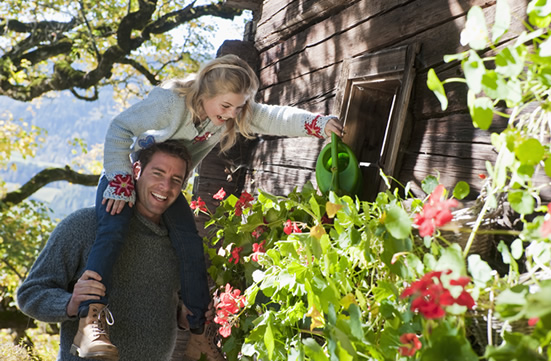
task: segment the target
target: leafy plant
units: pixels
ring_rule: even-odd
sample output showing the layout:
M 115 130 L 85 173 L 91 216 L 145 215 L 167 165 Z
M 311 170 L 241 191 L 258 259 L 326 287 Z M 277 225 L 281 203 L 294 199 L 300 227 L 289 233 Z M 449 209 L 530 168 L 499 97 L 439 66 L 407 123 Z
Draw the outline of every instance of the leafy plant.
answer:
M 422 200 L 409 193 L 409 184 L 381 192 L 373 203 L 331 193 L 322 196 L 310 183 L 282 198 L 260 190 L 256 198 L 245 192 L 238 198 L 221 190 L 215 196 L 221 203 L 212 213 L 201 199 L 191 202 L 194 210 L 211 215 L 206 226 L 210 231 L 208 252 L 212 262 L 209 271 L 219 288 L 216 321 L 222 326 L 223 348 L 229 359 L 299 360 L 478 360 L 547 359 L 546 349 L 551 339 L 551 309 L 548 304 L 551 290 L 551 241 L 551 207 L 541 202 L 540 193 L 550 182 L 536 183 L 534 175 L 541 169 L 551 177 L 551 157 L 549 145 L 551 126 L 548 114 L 549 70 L 548 35 L 544 29 L 551 21 L 551 8 L 545 0 L 532 1 L 528 6 L 529 23 L 526 31 L 504 46 L 500 41 L 509 28 L 510 17 L 507 1 L 497 0 L 496 21 L 489 32 L 481 8 L 473 7 L 469 12 L 462 40 L 470 49 L 460 54 L 446 56 L 445 61 L 460 61 L 465 77 L 440 81 L 434 70 L 429 71 L 427 83 L 441 102 L 443 110 L 447 107 L 445 85 L 451 82 L 462 82 L 468 87 L 468 106 L 475 128 L 488 129 L 495 116 L 508 117 L 507 129 L 490 136 L 498 154 L 495 163 L 488 162 L 486 184 L 472 209 L 460 209 L 459 201 L 470 192 L 468 184 L 460 181 L 452 191 L 447 191 L 435 176 L 428 176 L 421 185 L 427 196 Z M 509 235 L 513 242 L 500 241 L 497 247 L 508 272 L 495 271 L 483 256 L 472 252 L 475 244 L 488 234 Z M 523 229 L 505 230 L 482 228 L 502 202 L 508 202 L 518 215 Z M 485 335 L 499 323 L 499 334 L 486 341 L 477 339 L 476 330 L 483 322 Z M 466 211 L 475 221 L 464 223 L 455 216 Z

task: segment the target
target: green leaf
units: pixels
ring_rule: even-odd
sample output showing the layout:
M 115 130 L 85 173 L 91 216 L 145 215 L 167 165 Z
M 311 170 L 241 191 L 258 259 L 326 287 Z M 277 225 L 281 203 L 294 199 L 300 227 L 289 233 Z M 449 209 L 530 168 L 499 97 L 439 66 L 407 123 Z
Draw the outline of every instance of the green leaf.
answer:
M 350 326 L 352 336 L 361 341 L 365 339 L 364 333 L 362 327 L 362 318 L 361 309 L 355 304 L 351 304 L 348 308 L 348 312 L 350 316 L 349 324 Z
M 551 40 L 549 37 L 548 39 L 541 43 L 539 47 L 539 56 L 542 57 L 546 57 L 551 56 Z
M 275 346 L 274 336 L 272 328 L 272 326 L 271 317 L 268 321 L 265 333 L 264 340 L 264 345 L 265 343 L 271 361 L 272 357 L 273 359 L 273 354 Z
M 533 0 L 535 1 L 530 1 L 527 8 L 527 12 L 529 16 L 529 21 L 531 24 L 540 28 L 546 28 L 551 22 L 551 3 L 546 0 Z
M 479 287 L 482 288 L 486 286 L 487 282 L 493 278 L 493 274 L 492 269 L 487 262 L 481 259 L 480 255 L 476 254 L 473 254 L 468 257 L 468 268 L 469 272 L 473 278 L 473 282 Z
M 458 274 L 465 274 L 465 263 L 462 254 L 460 246 L 457 244 L 452 244 L 451 246 L 442 250 L 442 256 L 438 259 L 436 267 L 437 270 L 446 270 L 450 269 Z
M 545 280 L 540 283 L 540 288 L 537 292 L 529 294 L 526 297 L 527 302 L 526 307 L 526 317 L 531 318 L 539 317 L 540 318 L 551 314 L 551 304 L 549 301 L 551 298 L 551 280 Z
M 511 14 L 509 5 L 507 0 L 497 0 L 496 7 L 495 20 L 494 24 L 492 28 L 492 42 L 496 43 L 502 35 L 506 33 L 510 25 L 511 21 Z
M 515 320 L 524 317 L 524 312 L 523 310 L 526 303 L 526 296 L 529 292 L 528 286 L 518 285 L 508 289 L 503 290 L 496 298 L 496 309 L 500 316 L 505 319 L 511 320 Z
M 526 49 L 524 45 L 520 45 L 514 48 L 507 47 L 500 51 L 496 56 L 495 65 L 496 63 L 496 72 L 507 77 L 514 78 L 518 77 L 523 71 L 526 54 Z
M 538 350 L 539 344 L 538 340 L 530 336 L 517 333 L 504 332 L 504 341 L 500 346 L 496 347 L 490 345 L 486 348 L 483 359 L 494 361 L 522 361 L 526 360 L 535 361 L 544 361 L 548 360 L 547 358 L 542 356 Z
M 319 345 L 315 339 L 311 338 L 307 338 L 303 340 L 303 343 L 305 347 L 305 354 L 313 360 L 316 361 L 329 361 L 329 360 L 325 354 L 323 348 Z
M 543 158 L 545 151 L 545 149 L 538 140 L 534 138 L 531 138 L 524 141 L 519 145 L 515 148 L 515 154 L 521 163 L 531 165 L 535 165 L 539 163 Z
M 483 130 L 487 130 L 492 123 L 493 113 L 493 104 L 491 99 L 486 97 L 475 98 L 473 93 L 470 90 L 469 93 L 468 102 L 470 114 L 473 121 L 474 126 Z
M 405 210 L 398 206 L 393 204 L 386 211 L 386 216 L 384 220 L 384 224 L 386 228 L 394 238 L 401 239 L 408 237 L 411 232 L 412 221 L 409 216 L 405 211 Z
M 422 349 L 422 353 L 420 359 L 422 361 L 433 361 L 437 360 L 448 361 L 478 361 L 478 357 L 473 350 L 471 345 L 464 335 L 460 333 L 458 334 L 453 330 L 446 329 L 446 324 L 435 328 L 431 336 L 431 342 L 427 347 Z
M 465 27 L 461 33 L 461 41 L 460 39 L 462 45 L 469 45 L 473 49 L 477 50 L 481 50 L 485 48 L 487 43 L 488 37 L 488 32 L 483 11 L 479 6 L 473 6 L 469 11 L 467 15 L 467 19 Z
M 518 260 L 522 257 L 523 251 L 524 253 L 523 243 L 521 239 L 517 238 L 518 239 L 515 239 L 511 245 L 511 255 L 514 259 Z
M 477 94 L 482 90 L 482 80 L 483 76 L 486 72 L 486 69 L 482 60 L 475 51 L 471 50 L 468 58 L 462 62 L 462 67 L 465 75 L 465 79 L 470 90 Z
M 427 79 L 427 85 L 430 90 L 434 92 L 435 95 L 440 102 L 442 110 L 446 110 L 448 105 L 448 100 L 442 83 L 437 76 L 433 68 L 428 70 Z
M 313 196 L 311 196 L 309 200 L 309 204 L 310 204 L 312 210 L 316 217 L 321 218 L 320 207 L 315 197 Z
M 527 192 L 523 190 L 511 190 L 508 194 L 508 201 L 510 202 L 511 206 L 517 213 L 524 214 L 530 214 L 534 212 L 535 201 L 533 197 Z
M 551 177 L 551 156 L 548 156 L 544 163 L 544 168 L 545 172 L 548 177 Z
M 457 199 L 462 199 L 466 197 L 470 192 L 470 187 L 468 183 L 464 181 L 459 181 L 454 188 L 453 192 L 453 196 Z
M 426 194 L 431 194 L 438 185 L 439 181 L 437 177 L 430 175 L 429 174 L 422 182 L 421 187 Z

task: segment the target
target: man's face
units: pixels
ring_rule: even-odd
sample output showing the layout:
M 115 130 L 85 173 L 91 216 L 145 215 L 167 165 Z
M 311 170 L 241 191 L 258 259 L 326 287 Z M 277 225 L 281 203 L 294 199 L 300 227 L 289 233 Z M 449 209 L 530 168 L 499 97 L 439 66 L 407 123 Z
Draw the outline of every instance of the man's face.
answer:
M 185 161 L 175 156 L 160 152 L 156 152 L 152 157 L 150 161 L 143 169 L 140 163 L 136 162 L 133 167 L 134 177 L 136 180 L 136 186 L 137 198 L 135 207 L 137 211 L 150 220 L 158 224 L 162 215 L 181 193 L 182 187 L 187 171 Z

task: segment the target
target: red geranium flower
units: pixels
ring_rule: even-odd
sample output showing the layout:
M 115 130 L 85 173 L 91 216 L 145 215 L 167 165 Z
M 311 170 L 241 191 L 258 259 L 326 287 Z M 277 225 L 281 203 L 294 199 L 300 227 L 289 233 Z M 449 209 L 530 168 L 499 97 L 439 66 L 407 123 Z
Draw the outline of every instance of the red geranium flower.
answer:
M 218 192 L 212 196 L 214 197 L 212 198 L 219 200 L 223 200 L 225 198 L 226 194 L 226 193 L 223 188 L 220 188 Z
M 231 254 L 228 260 L 229 260 L 230 264 L 232 262 L 235 264 L 239 263 L 240 259 L 240 252 L 241 252 L 243 248 L 241 247 L 235 247 L 231 252 Z
M 238 289 L 233 289 L 230 284 L 226 284 L 225 291 L 220 294 L 220 300 L 216 307 L 216 315 L 213 321 L 221 326 L 218 331 L 220 335 L 226 338 L 231 335 L 232 326 L 238 322 L 239 314 L 240 310 L 245 306 L 245 296 L 241 296 L 241 291 Z
M 253 261 L 258 262 L 259 255 L 266 252 L 264 248 L 264 246 L 266 241 L 265 240 L 260 243 L 254 243 L 253 246 L 253 252 L 254 252 L 251 258 Z
M 247 192 L 245 192 L 247 191 L 243 192 L 238 200 L 235 205 L 235 213 L 237 216 L 241 216 L 243 212 L 243 209 L 248 208 L 252 206 L 250 202 L 254 201 L 254 197 Z
M 292 233 L 302 233 L 301 229 L 298 226 L 296 222 L 292 222 L 291 220 L 287 220 L 284 225 L 284 233 L 287 233 L 285 234 L 289 235 Z
M 411 296 L 414 298 L 411 304 L 411 309 L 422 314 L 426 319 L 435 319 L 445 317 L 445 311 L 442 307 L 456 304 L 464 306 L 470 309 L 474 308 L 475 302 L 472 297 L 464 288 L 471 281 L 466 277 L 462 277 L 450 281 L 450 285 L 455 286 L 460 286 L 464 289 L 457 298 L 453 297 L 449 290 L 442 285 L 441 278 L 442 272 L 438 271 L 431 271 L 423 276 L 419 281 L 414 282 L 401 293 L 401 298 L 405 298 Z M 452 273 L 447 271 L 446 274 Z
M 133 180 L 131 175 L 116 175 L 113 180 L 109 182 L 109 186 L 113 187 L 115 195 L 122 195 L 126 197 L 130 197 L 134 191 L 134 187 Z
M 451 213 L 451 208 L 457 207 L 458 201 L 454 199 L 447 200 L 443 197 L 445 189 L 443 185 L 438 185 L 431 194 L 428 199 L 427 203 L 424 204 L 422 212 L 415 215 L 415 224 L 419 226 L 419 233 L 422 237 L 434 235 L 435 227 L 440 227 L 451 221 L 454 217 Z
M 415 354 L 417 350 L 421 349 L 422 345 L 418 338 L 416 334 L 412 333 L 407 333 L 400 336 L 400 341 L 404 346 L 399 347 L 399 351 L 402 356 L 412 357 Z
M 266 230 L 266 226 L 259 226 L 252 232 L 252 236 L 256 238 L 256 239 L 260 238 L 260 237 Z
M 202 197 L 198 197 L 196 201 L 192 201 L 190 205 L 190 208 L 193 210 L 198 210 L 207 213 L 208 211 L 206 207 L 206 203 L 200 198 Z

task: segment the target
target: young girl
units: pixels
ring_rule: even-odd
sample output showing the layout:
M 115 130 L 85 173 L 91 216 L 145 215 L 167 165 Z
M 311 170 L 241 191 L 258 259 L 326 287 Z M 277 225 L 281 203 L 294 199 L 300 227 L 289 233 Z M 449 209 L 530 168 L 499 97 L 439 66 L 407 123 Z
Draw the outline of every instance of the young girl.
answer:
M 262 105 L 254 101 L 259 84 L 256 75 L 246 62 L 234 55 L 226 55 L 211 61 L 191 80 L 171 80 L 152 90 L 148 97 L 129 108 L 114 118 L 107 132 L 104 153 L 104 172 L 99 183 L 96 204 L 98 231 L 86 268 L 99 273 L 107 295 L 99 299 L 82 302 L 79 309 L 80 318 L 87 315 L 90 304 L 104 308 L 109 294 L 111 272 L 125 235 L 135 198 L 130 157 L 153 142 L 161 142 L 171 138 L 184 140 L 192 159 L 193 168 L 220 142 L 222 153 L 233 146 L 238 132 L 248 138 L 254 133 L 288 136 L 311 136 L 323 138 L 334 132 L 340 135 L 343 127 L 336 117 L 317 115 L 294 107 Z M 193 214 L 182 194 L 163 216 L 164 221 L 181 265 L 181 298 L 191 313 L 188 317 L 190 328 L 194 333 L 201 333 L 205 322 L 205 312 L 210 301 L 202 241 L 197 232 Z M 163 202 L 162 196 L 153 194 L 159 202 Z

